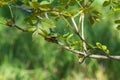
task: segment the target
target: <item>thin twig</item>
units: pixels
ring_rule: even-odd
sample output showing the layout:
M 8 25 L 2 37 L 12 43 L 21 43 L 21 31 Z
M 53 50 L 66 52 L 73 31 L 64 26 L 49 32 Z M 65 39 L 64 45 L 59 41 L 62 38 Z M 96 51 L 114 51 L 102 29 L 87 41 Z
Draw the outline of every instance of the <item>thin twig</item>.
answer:
M 86 52 L 87 50 L 86 43 L 84 41 L 85 41 L 84 28 L 84 12 L 81 16 L 82 19 L 81 22 L 82 20 L 81 25 L 81 31 L 82 29 L 81 33 L 82 31 L 82 36 L 81 36 L 83 40 L 84 40 L 83 43 L 83 47 Z
M 67 19 L 63 16 L 62 17 L 63 19 L 69 27 L 73 30 L 74 30 L 72 26 Z
M 45 17 L 48 18 L 49 18 L 47 12 L 45 12 Z
M 26 30 L 16 25 L 14 25 L 14 27 L 23 32 L 28 32 L 28 30 Z
M 79 11 L 78 13 L 73 16 L 73 18 L 74 18 L 80 15 L 83 11 L 83 10 Z
M 83 8 L 82 5 L 77 1 L 79 0 L 75 0 L 80 7 Z
M 14 19 L 13 12 L 10 6 L 8 4 L 8 7 L 10 11 L 11 18 Z
M 73 17 L 71 17 L 72 22 L 75 28 L 76 32 L 78 32 L 78 27 Z
M 82 19 L 80 14 L 78 25 L 78 30 L 80 31 L 81 19 Z
M 84 56 L 87 56 L 85 53 L 75 50 L 67 46 L 66 46 L 60 42 L 58 42 L 58 46 L 59 45 L 68 50 L 69 51 L 73 52 L 75 54 L 80 54 Z

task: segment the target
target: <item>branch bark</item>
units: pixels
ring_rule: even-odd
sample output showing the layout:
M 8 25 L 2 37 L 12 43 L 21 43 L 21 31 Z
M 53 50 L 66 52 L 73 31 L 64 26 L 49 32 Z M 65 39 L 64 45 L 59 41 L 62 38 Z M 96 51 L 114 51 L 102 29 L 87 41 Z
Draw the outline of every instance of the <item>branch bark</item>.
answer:
M 67 46 L 60 42 L 55 43 L 58 44 L 58 45 L 63 47 L 65 49 L 72 52 L 74 54 L 81 55 L 87 58 L 101 59 L 105 59 L 118 60 L 120 61 L 120 56 L 110 55 L 105 55 L 93 54 L 89 54 L 83 51 L 83 52 L 76 50 L 73 49 L 68 46 Z M 83 42 L 83 46 L 85 50 L 87 50 L 86 45 L 86 44 L 84 36 L 84 13 L 81 17 L 81 18 L 80 22 L 82 20 L 81 26 L 82 28 L 82 37 L 78 34 L 78 35 Z M 18 26 L 14 23 L 14 20 L 13 23 L 8 24 L 8 26 L 17 28 L 19 30 L 24 32 L 28 32 L 28 31 Z M 76 30 L 78 32 L 78 27 L 75 21 L 74 22 L 74 18 L 71 18 L 71 19 Z M 11 8 L 8 6 L 10 9 L 10 11 L 12 19 L 14 18 L 13 15 Z M 46 12 L 45 16 L 48 18 L 48 16 Z M 65 19 L 63 19 L 68 23 L 70 23 Z M 73 27 L 69 24 L 67 24 L 71 27 Z M 74 16 L 75 18 L 78 14 L 75 16 Z
M 119 60 L 120 62 L 120 56 L 110 55 L 105 55 L 93 54 L 89 54 L 76 50 L 73 49 L 65 45 L 60 42 L 58 42 L 58 45 L 62 46 L 63 48 L 73 53 L 73 54 L 82 55 L 88 58 L 101 59 L 105 59 L 109 60 L 107 59 L 114 60 Z

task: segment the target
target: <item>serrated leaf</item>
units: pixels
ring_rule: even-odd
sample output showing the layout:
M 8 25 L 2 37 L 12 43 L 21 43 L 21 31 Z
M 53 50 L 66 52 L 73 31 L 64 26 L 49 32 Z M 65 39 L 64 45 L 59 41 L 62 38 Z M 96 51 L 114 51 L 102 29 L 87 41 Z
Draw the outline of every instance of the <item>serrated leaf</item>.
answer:
M 34 31 L 32 35 L 32 41 L 36 40 L 38 37 L 40 32 L 41 32 L 38 28 L 38 30 Z
M 120 30 L 120 26 L 119 24 L 116 28 L 119 30 Z
M 120 24 L 120 20 L 115 20 L 116 25 L 117 24 Z
M 106 0 L 105 2 L 104 0 L 103 7 L 109 6 L 108 5 L 110 4 L 110 0 Z
M 41 25 L 44 27 L 51 28 L 55 28 L 56 27 L 54 22 L 51 20 L 47 18 L 45 18 L 41 20 Z

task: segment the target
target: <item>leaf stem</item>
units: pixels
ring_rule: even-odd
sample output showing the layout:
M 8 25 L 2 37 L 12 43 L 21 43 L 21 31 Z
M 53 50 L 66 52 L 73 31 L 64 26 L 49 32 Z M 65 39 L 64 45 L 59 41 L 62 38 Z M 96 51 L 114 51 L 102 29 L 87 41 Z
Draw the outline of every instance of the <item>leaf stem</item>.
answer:
M 73 17 L 71 17 L 71 19 L 76 31 L 78 34 L 78 27 Z
M 10 11 L 11 18 L 14 19 L 13 12 L 10 6 L 8 4 L 8 7 Z

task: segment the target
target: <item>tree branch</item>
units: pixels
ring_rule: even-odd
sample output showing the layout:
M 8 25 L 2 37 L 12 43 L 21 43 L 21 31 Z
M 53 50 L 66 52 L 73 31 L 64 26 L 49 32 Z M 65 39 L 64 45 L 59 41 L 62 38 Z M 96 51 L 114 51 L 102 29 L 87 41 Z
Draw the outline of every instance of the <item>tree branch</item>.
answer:
M 93 54 L 87 54 L 87 53 L 76 50 L 73 49 L 68 46 L 65 45 L 60 42 L 56 43 L 60 46 L 61 46 L 65 49 L 73 53 L 74 54 L 80 55 L 84 56 L 88 58 L 101 59 L 111 59 L 112 61 L 112 59 L 116 60 L 120 60 L 120 56 L 107 55 L 103 55 Z M 20 27 L 16 25 L 13 27 L 15 27 L 19 30 L 25 32 L 29 32 L 27 30 L 23 29 Z
M 76 31 L 78 34 L 78 28 L 76 23 L 73 17 L 71 17 L 71 19 Z
M 16 25 L 14 25 L 15 29 L 16 27 L 17 29 L 22 31 L 23 32 L 28 32 L 28 30 L 26 30 Z
M 81 19 L 82 23 L 81 21 L 81 32 L 82 36 L 81 36 L 83 40 L 84 40 L 83 43 L 83 47 L 86 52 L 87 50 L 86 43 L 84 41 L 85 41 L 84 28 L 84 14 L 85 13 L 81 14 L 82 21 Z
M 58 42 L 58 45 L 62 46 L 63 48 L 73 53 L 74 54 L 85 56 L 87 58 L 101 59 L 107 59 L 116 60 L 120 60 L 120 56 L 109 55 L 105 55 L 93 54 L 89 54 L 76 50 L 73 49 L 65 45 L 60 42 Z

